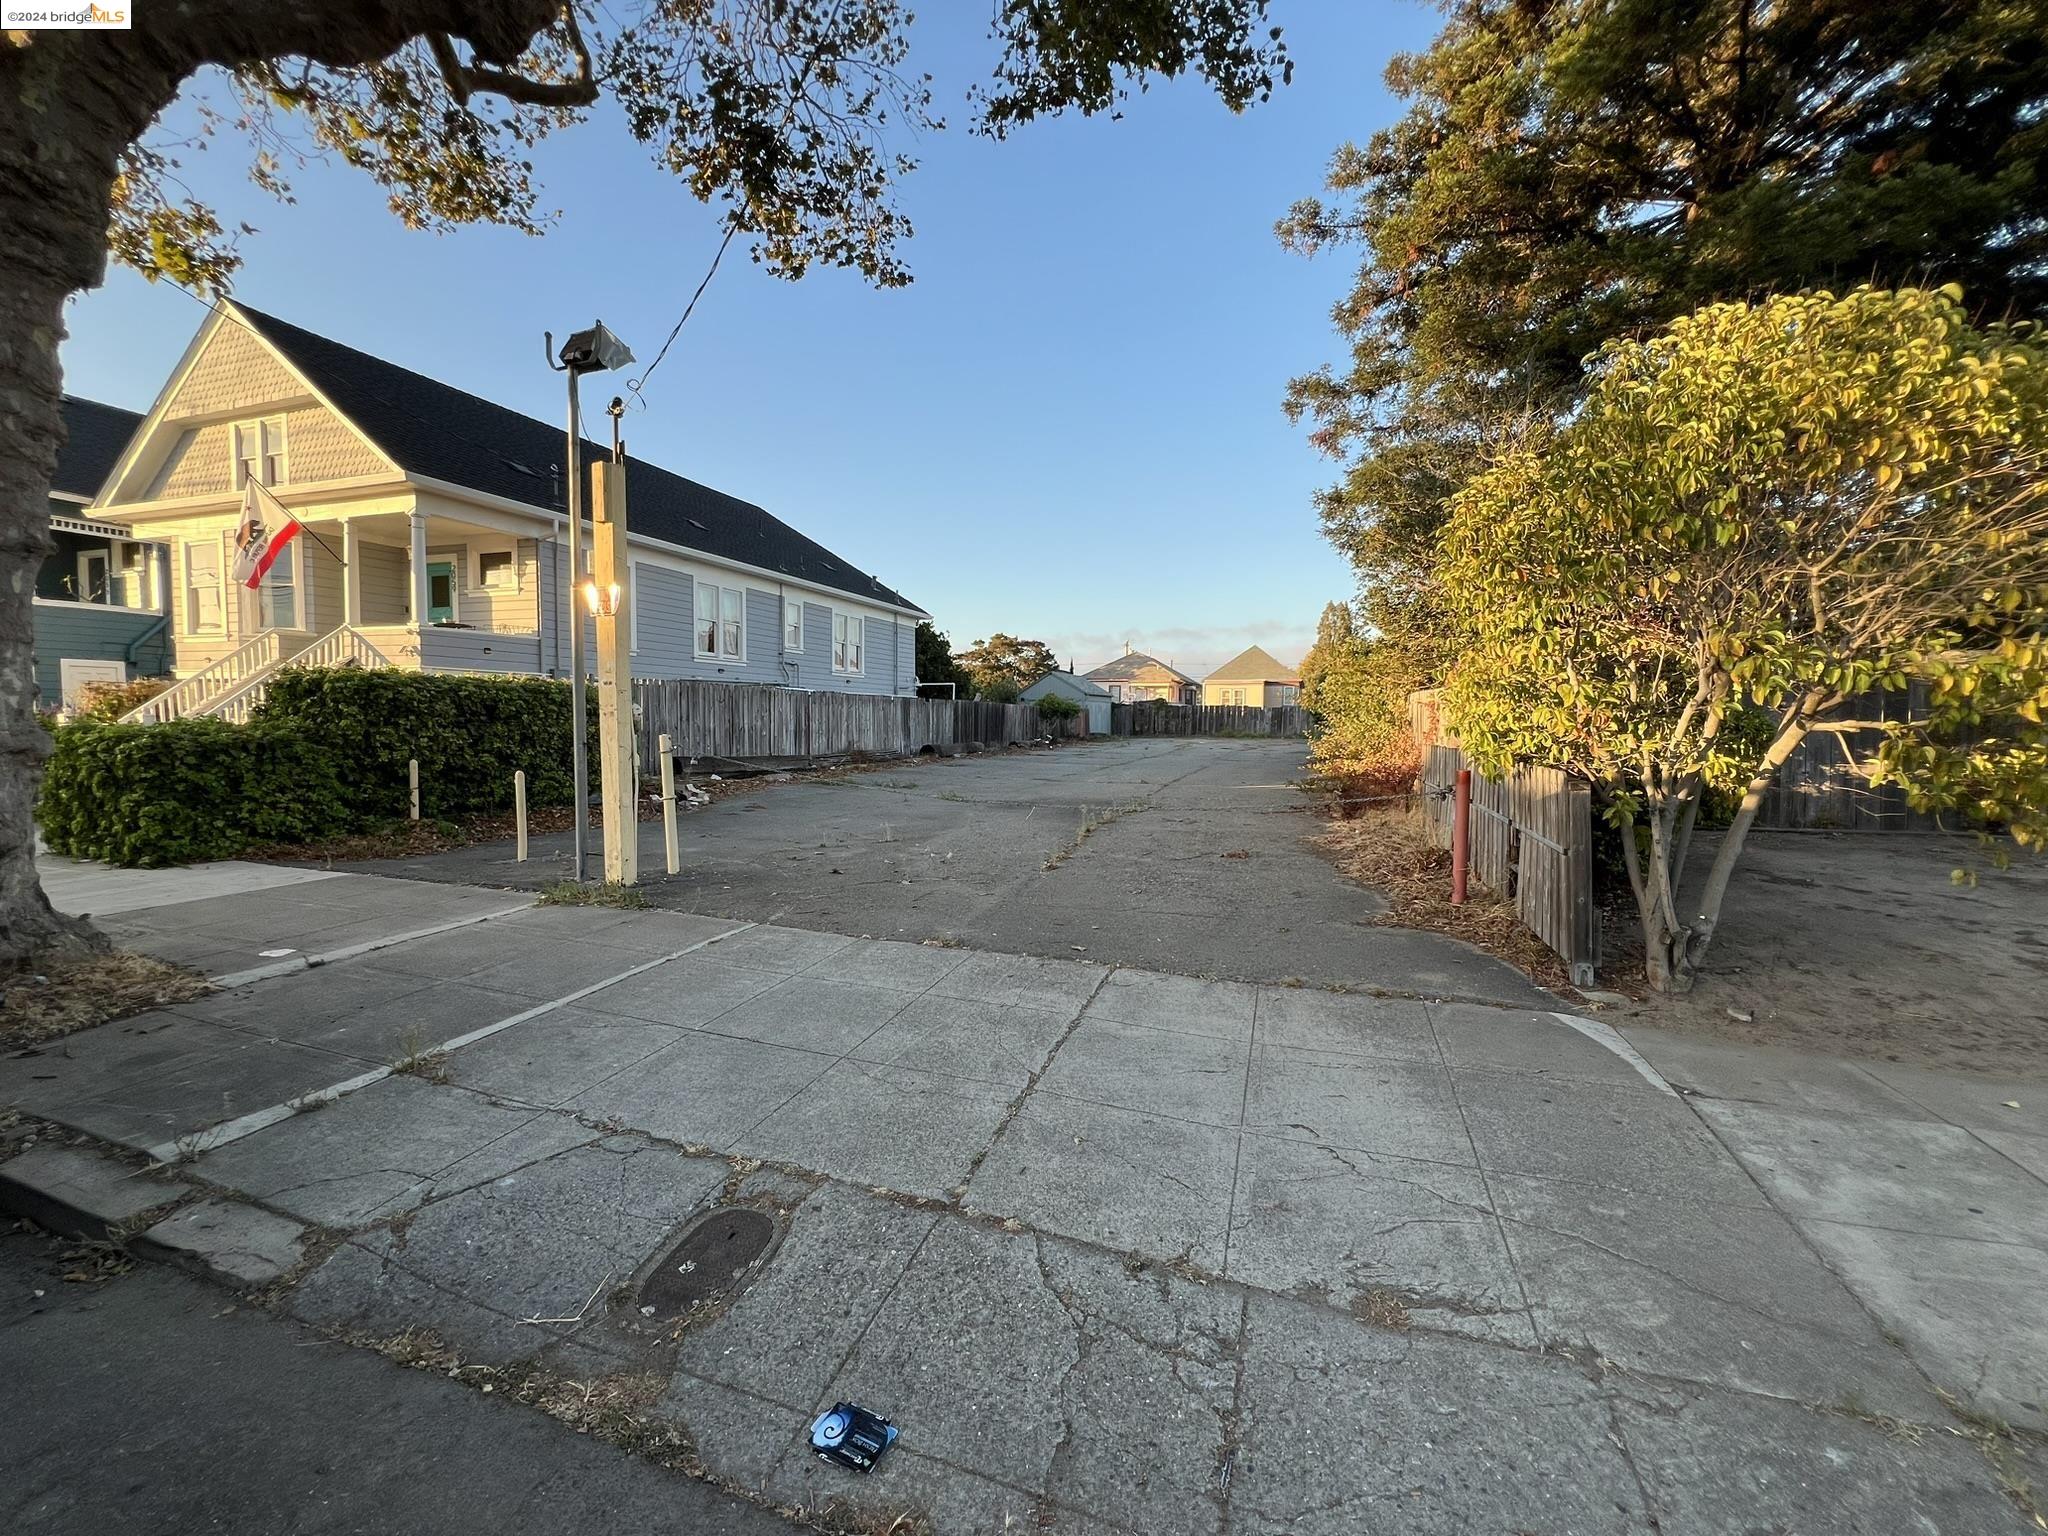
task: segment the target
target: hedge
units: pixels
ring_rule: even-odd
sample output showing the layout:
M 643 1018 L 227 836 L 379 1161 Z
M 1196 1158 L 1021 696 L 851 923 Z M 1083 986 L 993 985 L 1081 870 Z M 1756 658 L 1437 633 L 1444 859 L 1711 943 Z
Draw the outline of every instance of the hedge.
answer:
M 346 830 L 350 815 L 336 766 L 324 745 L 293 725 L 269 723 L 235 726 L 213 719 L 184 720 L 162 725 L 121 725 L 84 718 L 57 730 L 36 814 L 45 839 L 53 852 L 125 865 L 155 866 L 232 856 L 253 845 L 310 841 Z
M 408 762 L 420 762 L 422 816 L 430 820 L 511 807 L 513 772 L 526 770 L 530 805 L 569 804 L 573 797 L 569 742 L 570 686 L 564 681 L 335 669 L 285 669 L 270 679 L 266 701 L 246 726 L 201 717 L 151 725 L 121 725 L 83 717 L 57 729 L 36 812 L 46 841 L 54 852 L 124 865 L 156 866 L 232 856 L 252 846 L 316 841 L 403 817 L 409 810 Z M 595 690 L 586 690 L 595 749 Z
M 321 744 L 338 773 L 351 814 L 368 824 L 408 814 L 408 761 L 420 762 L 422 815 L 431 820 L 511 808 L 514 770 L 525 770 L 529 805 L 570 804 L 573 798 L 569 740 L 570 684 L 544 678 L 464 676 L 389 670 L 287 668 L 272 678 L 256 721 L 291 725 Z M 592 751 L 597 739 L 595 690 L 585 690 Z

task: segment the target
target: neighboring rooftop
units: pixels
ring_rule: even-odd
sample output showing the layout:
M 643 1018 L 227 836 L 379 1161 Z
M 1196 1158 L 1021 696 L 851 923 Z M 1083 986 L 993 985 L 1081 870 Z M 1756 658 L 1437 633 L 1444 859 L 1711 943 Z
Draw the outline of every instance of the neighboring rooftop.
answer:
M 1081 697 L 1109 697 L 1107 690 L 1090 676 L 1076 674 L 1069 671 L 1057 670 L 1039 678 L 1023 691 L 1021 697 L 1027 700 L 1040 690 L 1062 690 Z
M 89 501 L 96 497 L 143 419 L 140 413 L 66 394 L 61 406 L 67 436 L 52 478 L 51 491 L 62 496 Z
M 1253 645 L 1210 673 L 1205 680 L 1209 682 L 1272 682 L 1292 685 L 1300 682 L 1297 671 L 1279 662 L 1261 647 Z
M 1133 651 L 1093 669 L 1085 675 L 1098 683 L 1156 681 L 1160 673 L 1185 683 L 1192 683 L 1198 680 L 1145 653 Z
M 406 472 L 556 513 L 567 512 L 560 464 L 565 455 L 564 430 L 235 302 L 226 308 L 277 349 L 332 405 Z M 640 535 L 785 575 L 876 602 L 923 613 L 912 601 L 757 506 L 629 455 L 630 528 Z M 610 460 L 609 446 L 586 440 L 582 446 L 585 463 Z

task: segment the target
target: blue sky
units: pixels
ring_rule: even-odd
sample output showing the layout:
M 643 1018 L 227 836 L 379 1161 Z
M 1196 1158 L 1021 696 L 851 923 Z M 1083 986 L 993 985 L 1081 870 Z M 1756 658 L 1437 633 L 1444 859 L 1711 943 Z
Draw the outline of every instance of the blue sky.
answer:
M 937 77 L 938 107 L 956 126 L 909 145 L 922 167 L 902 184 L 914 285 L 877 293 L 846 272 L 817 271 L 795 284 L 769 279 L 735 247 L 626 428 L 631 453 L 760 503 L 913 597 L 961 647 L 997 629 L 1044 640 L 1085 669 L 1134 644 L 1198 674 L 1253 642 L 1296 661 L 1325 602 L 1350 592 L 1349 571 L 1319 535 L 1309 495 L 1332 474 L 1279 409 L 1287 378 L 1337 354 L 1329 313 L 1353 266 L 1345 253 L 1309 262 L 1280 250 L 1271 226 L 1295 198 L 1317 190 L 1330 152 L 1396 113 L 1379 77 L 1391 53 L 1425 45 L 1439 18 L 1425 6 L 1352 0 L 1274 0 L 1297 63 L 1295 84 L 1237 118 L 1192 80 L 1133 98 L 1122 120 L 1069 118 L 1033 125 L 997 144 L 967 134 L 964 92 L 992 63 L 983 7 L 954 1 L 917 16 L 912 62 Z M 257 225 L 235 293 L 257 307 L 550 421 L 561 414 L 560 380 L 543 367 L 540 337 L 602 319 L 649 359 L 699 279 L 718 238 L 713 215 L 647 160 L 616 123 L 600 118 L 549 143 L 538 162 L 560 223 L 541 239 L 485 228 L 438 236 L 405 231 L 365 178 L 314 164 L 295 175 L 298 203 L 282 207 L 247 185 L 232 142 L 187 159 L 186 180 L 225 216 Z M 71 308 L 66 389 L 136 409 L 146 409 L 203 315 L 194 299 L 121 270 Z

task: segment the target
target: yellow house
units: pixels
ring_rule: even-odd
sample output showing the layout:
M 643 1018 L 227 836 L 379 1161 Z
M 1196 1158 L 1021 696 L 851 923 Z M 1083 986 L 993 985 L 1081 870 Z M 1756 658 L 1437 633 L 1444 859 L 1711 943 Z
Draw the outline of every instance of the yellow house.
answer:
M 1223 664 L 1205 678 L 1202 685 L 1203 703 L 1207 705 L 1235 705 L 1273 708 L 1297 705 L 1300 701 L 1300 683 L 1298 674 L 1255 645 Z
M 273 669 L 287 662 L 566 676 L 570 616 L 563 430 L 238 304 L 222 302 L 208 316 L 92 506 L 92 517 L 166 544 L 169 569 L 172 689 L 138 713 L 155 720 L 198 713 L 245 719 Z M 758 507 L 637 459 L 629 464 L 629 599 L 635 676 L 707 678 L 914 697 L 914 631 L 923 609 Z M 266 485 L 305 525 L 255 592 L 230 580 L 234 530 L 249 480 Z M 585 442 L 585 463 L 610 457 L 608 448 Z

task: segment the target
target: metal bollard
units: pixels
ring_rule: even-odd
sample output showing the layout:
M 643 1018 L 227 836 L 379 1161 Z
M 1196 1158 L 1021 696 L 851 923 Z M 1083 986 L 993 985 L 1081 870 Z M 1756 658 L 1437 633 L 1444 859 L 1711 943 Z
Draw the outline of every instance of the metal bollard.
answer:
M 676 816 L 674 758 L 671 736 L 663 732 L 658 739 L 667 872 L 671 877 L 679 872 L 679 836 Z
M 517 770 L 513 776 L 515 807 L 516 835 L 516 861 L 525 862 L 528 857 L 528 836 L 526 790 L 526 776 L 523 770 Z

